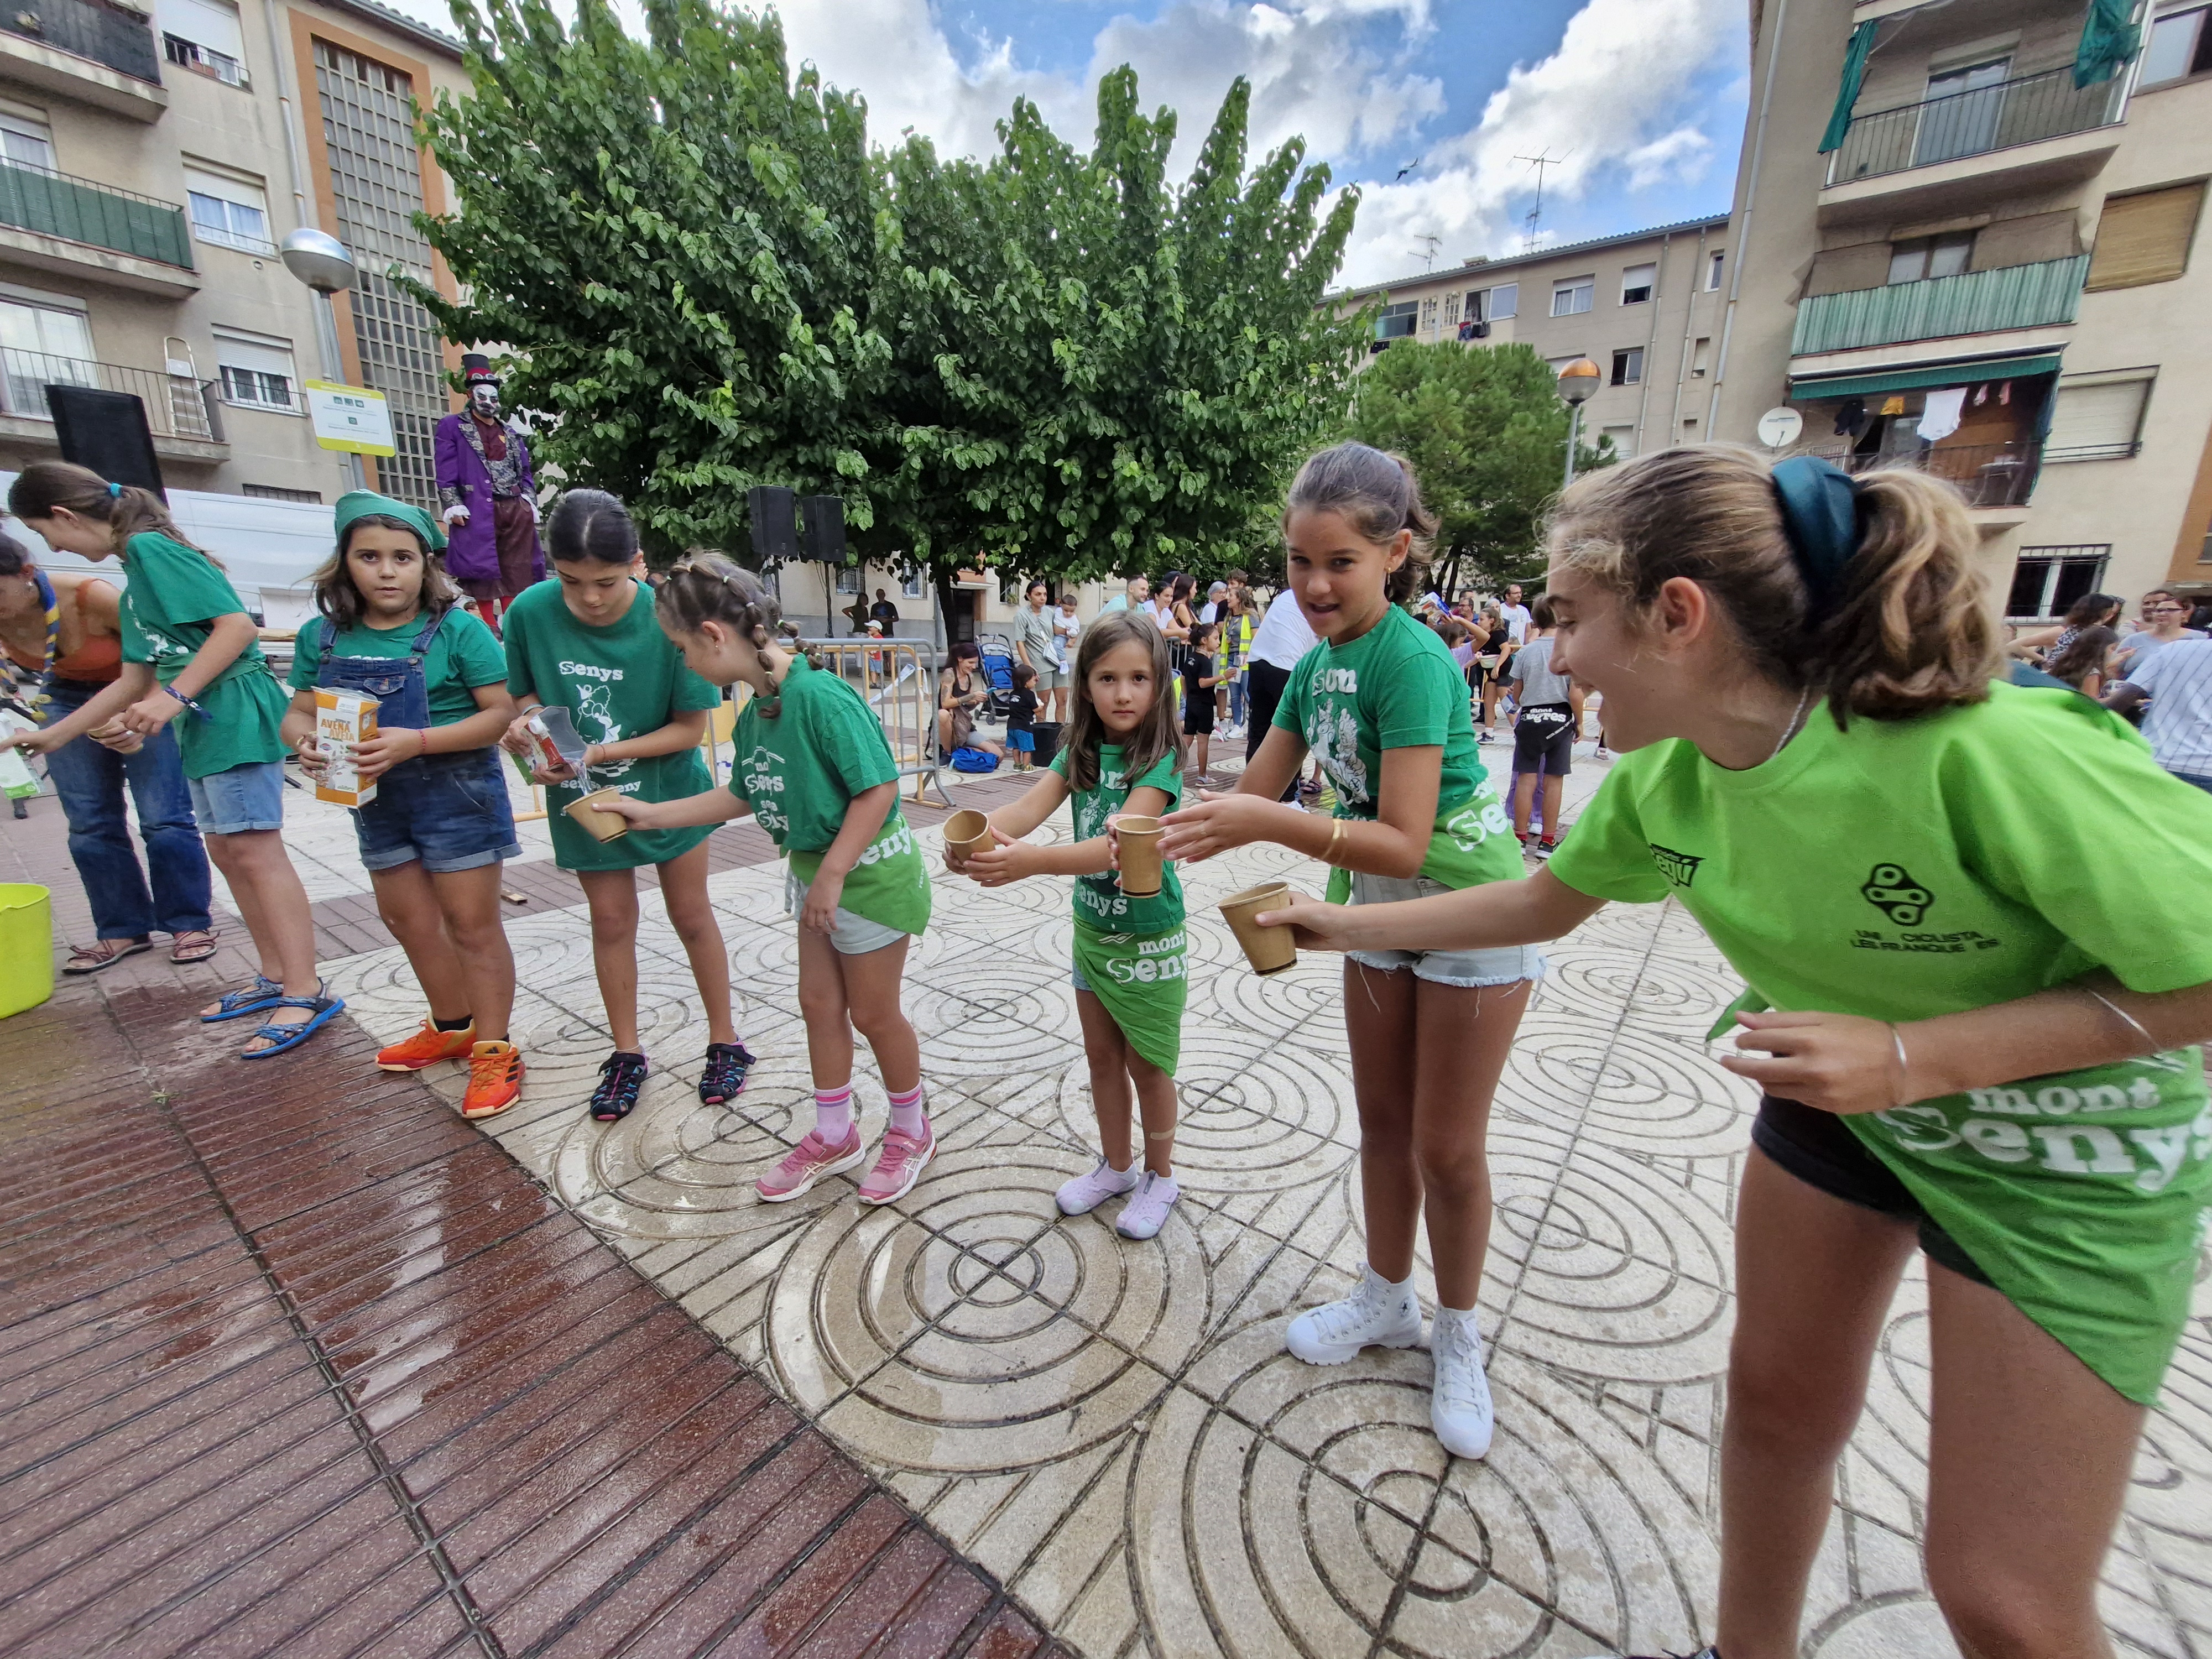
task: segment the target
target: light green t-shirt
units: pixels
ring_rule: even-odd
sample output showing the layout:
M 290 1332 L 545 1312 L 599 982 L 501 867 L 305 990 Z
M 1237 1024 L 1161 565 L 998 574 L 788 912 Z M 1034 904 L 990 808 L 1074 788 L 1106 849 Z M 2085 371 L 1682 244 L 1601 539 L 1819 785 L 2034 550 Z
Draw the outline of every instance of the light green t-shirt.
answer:
M 514 695 L 568 708 L 586 744 L 609 743 L 641 736 L 666 726 L 678 714 L 719 707 L 721 692 L 684 665 L 680 653 L 655 622 L 653 595 L 643 584 L 636 585 L 632 604 L 620 620 L 605 626 L 585 625 L 569 611 L 557 581 L 544 581 L 526 589 L 513 602 L 503 620 L 507 680 Z M 565 808 L 593 790 L 611 787 L 647 803 L 675 800 L 703 793 L 713 784 L 696 748 L 686 748 L 673 754 L 594 765 L 586 779 L 547 787 L 548 816 L 557 866 L 568 870 L 613 870 L 667 862 L 706 840 L 712 826 L 630 831 L 610 842 L 599 842 L 568 816 Z
M 168 685 L 205 644 L 216 619 L 246 611 L 227 576 L 204 554 L 156 532 L 143 532 L 129 538 L 120 561 L 129 580 L 120 603 L 121 655 L 127 661 L 149 664 L 161 684 Z M 286 752 L 279 730 L 288 700 L 255 640 L 195 698 L 207 718 L 184 708 L 172 721 L 186 776 L 202 778 L 247 764 L 282 762 Z
M 508 666 L 500 641 L 482 621 L 457 605 L 446 612 L 422 660 L 432 726 L 453 724 L 478 713 L 474 690 L 506 682 Z M 359 625 L 339 631 L 333 656 L 406 659 L 424 622 L 419 615 L 398 628 L 379 629 Z M 314 689 L 328 621 L 318 616 L 300 627 L 289 684 L 295 691 Z
M 2127 724 L 2074 693 L 1995 684 L 1986 702 L 1899 722 L 1858 719 L 1841 732 L 1822 708 L 1778 757 L 1742 772 L 1716 767 L 1687 742 L 1668 739 L 1621 758 L 1549 864 L 1553 877 L 1592 896 L 1645 902 L 1676 896 L 1751 987 L 1747 1005 L 1908 1021 L 2014 1000 L 2106 967 L 2131 989 L 2160 993 L 2212 981 L 2212 943 L 2201 901 L 2212 891 L 2212 797 L 2165 774 Z M 2202 1211 L 2212 1189 L 2212 1121 L 2198 1051 L 2191 1048 L 1844 1118 L 2008 1297 L 2130 1399 L 2151 1401 L 2185 1314 Z
M 1133 896 L 1123 893 L 1113 872 L 1076 878 L 1073 905 L 1077 921 L 1112 932 L 1148 937 L 1181 927 L 1185 919 L 1183 895 L 1175 863 L 1164 860 L 1162 890 L 1157 896 Z M 1172 748 L 1139 777 L 1131 779 L 1124 772 L 1122 746 L 1102 744 L 1099 752 L 1099 784 L 1089 790 L 1070 792 L 1076 841 L 1081 842 L 1105 835 L 1109 817 L 1124 810 L 1129 795 L 1139 787 L 1158 788 L 1167 793 L 1169 811 L 1179 803 L 1182 785 L 1177 757 Z M 1051 769 L 1066 778 L 1068 754 L 1063 750 L 1053 761 Z

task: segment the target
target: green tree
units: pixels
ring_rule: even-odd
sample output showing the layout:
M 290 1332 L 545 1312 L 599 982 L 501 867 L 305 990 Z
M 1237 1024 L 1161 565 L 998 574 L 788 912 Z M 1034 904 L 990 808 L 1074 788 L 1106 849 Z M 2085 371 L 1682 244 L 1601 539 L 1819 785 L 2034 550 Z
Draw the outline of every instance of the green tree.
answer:
M 1408 456 L 1440 524 L 1436 552 L 1442 580 L 1457 585 L 1533 582 L 1543 575 L 1540 520 L 1560 487 L 1571 417 L 1550 367 L 1525 343 L 1490 348 L 1400 341 L 1378 355 L 1358 380 L 1349 430 L 1352 438 Z M 1577 472 L 1612 462 L 1610 440 L 1597 446 L 1577 445 Z

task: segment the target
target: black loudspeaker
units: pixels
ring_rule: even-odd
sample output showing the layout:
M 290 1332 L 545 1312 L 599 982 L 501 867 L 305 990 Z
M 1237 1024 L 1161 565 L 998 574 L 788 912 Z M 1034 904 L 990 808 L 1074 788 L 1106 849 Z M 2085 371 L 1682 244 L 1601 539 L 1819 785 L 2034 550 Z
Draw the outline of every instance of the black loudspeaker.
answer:
M 166 500 L 166 492 L 143 403 L 137 396 L 81 386 L 50 384 L 45 388 L 63 459 L 87 467 L 110 482 L 149 489 Z
M 833 565 L 842 565 L 846 560 L 847 544 L 842 498 L 833 496 L 809 496 L 800 501 L 803 517 L 803 544 L 807 560 Z
M 794 491 L 781 487 L 756 487 L 748 491 L 750 538 L 753 553 L 764 563 L 794 559 L 798 553 Z

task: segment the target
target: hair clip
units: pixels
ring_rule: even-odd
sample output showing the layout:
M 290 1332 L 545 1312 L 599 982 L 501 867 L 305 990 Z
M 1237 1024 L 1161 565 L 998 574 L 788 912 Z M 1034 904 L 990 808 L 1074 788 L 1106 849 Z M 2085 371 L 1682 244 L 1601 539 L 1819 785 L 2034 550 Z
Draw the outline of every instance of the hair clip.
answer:
M 119 483 L 109 482 L 106 487 L 109 496 L 112 499 L 119 499 L 123 492 L 123 487 Z

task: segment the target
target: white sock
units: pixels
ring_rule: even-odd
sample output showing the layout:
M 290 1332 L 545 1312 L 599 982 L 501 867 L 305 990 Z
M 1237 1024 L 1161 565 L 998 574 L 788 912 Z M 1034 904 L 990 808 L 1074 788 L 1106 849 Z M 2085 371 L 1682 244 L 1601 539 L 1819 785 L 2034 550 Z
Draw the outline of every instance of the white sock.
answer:
M 890 1091 L 888 1096 L 890 1109 L 890 1127 L 918 1139 L 927 1129 L 927 1119 L 924 1109 L 925 1087 L 919 1082 L 910 1091 Z
M 833 1147 L 842 1145 L 849 1135 L 852 1127 L 852 1089 L 849 1084 L 833 1090 L 816 1090 L 815 1096 L 817 1114 L 816 1132 L 826 1144 Z

